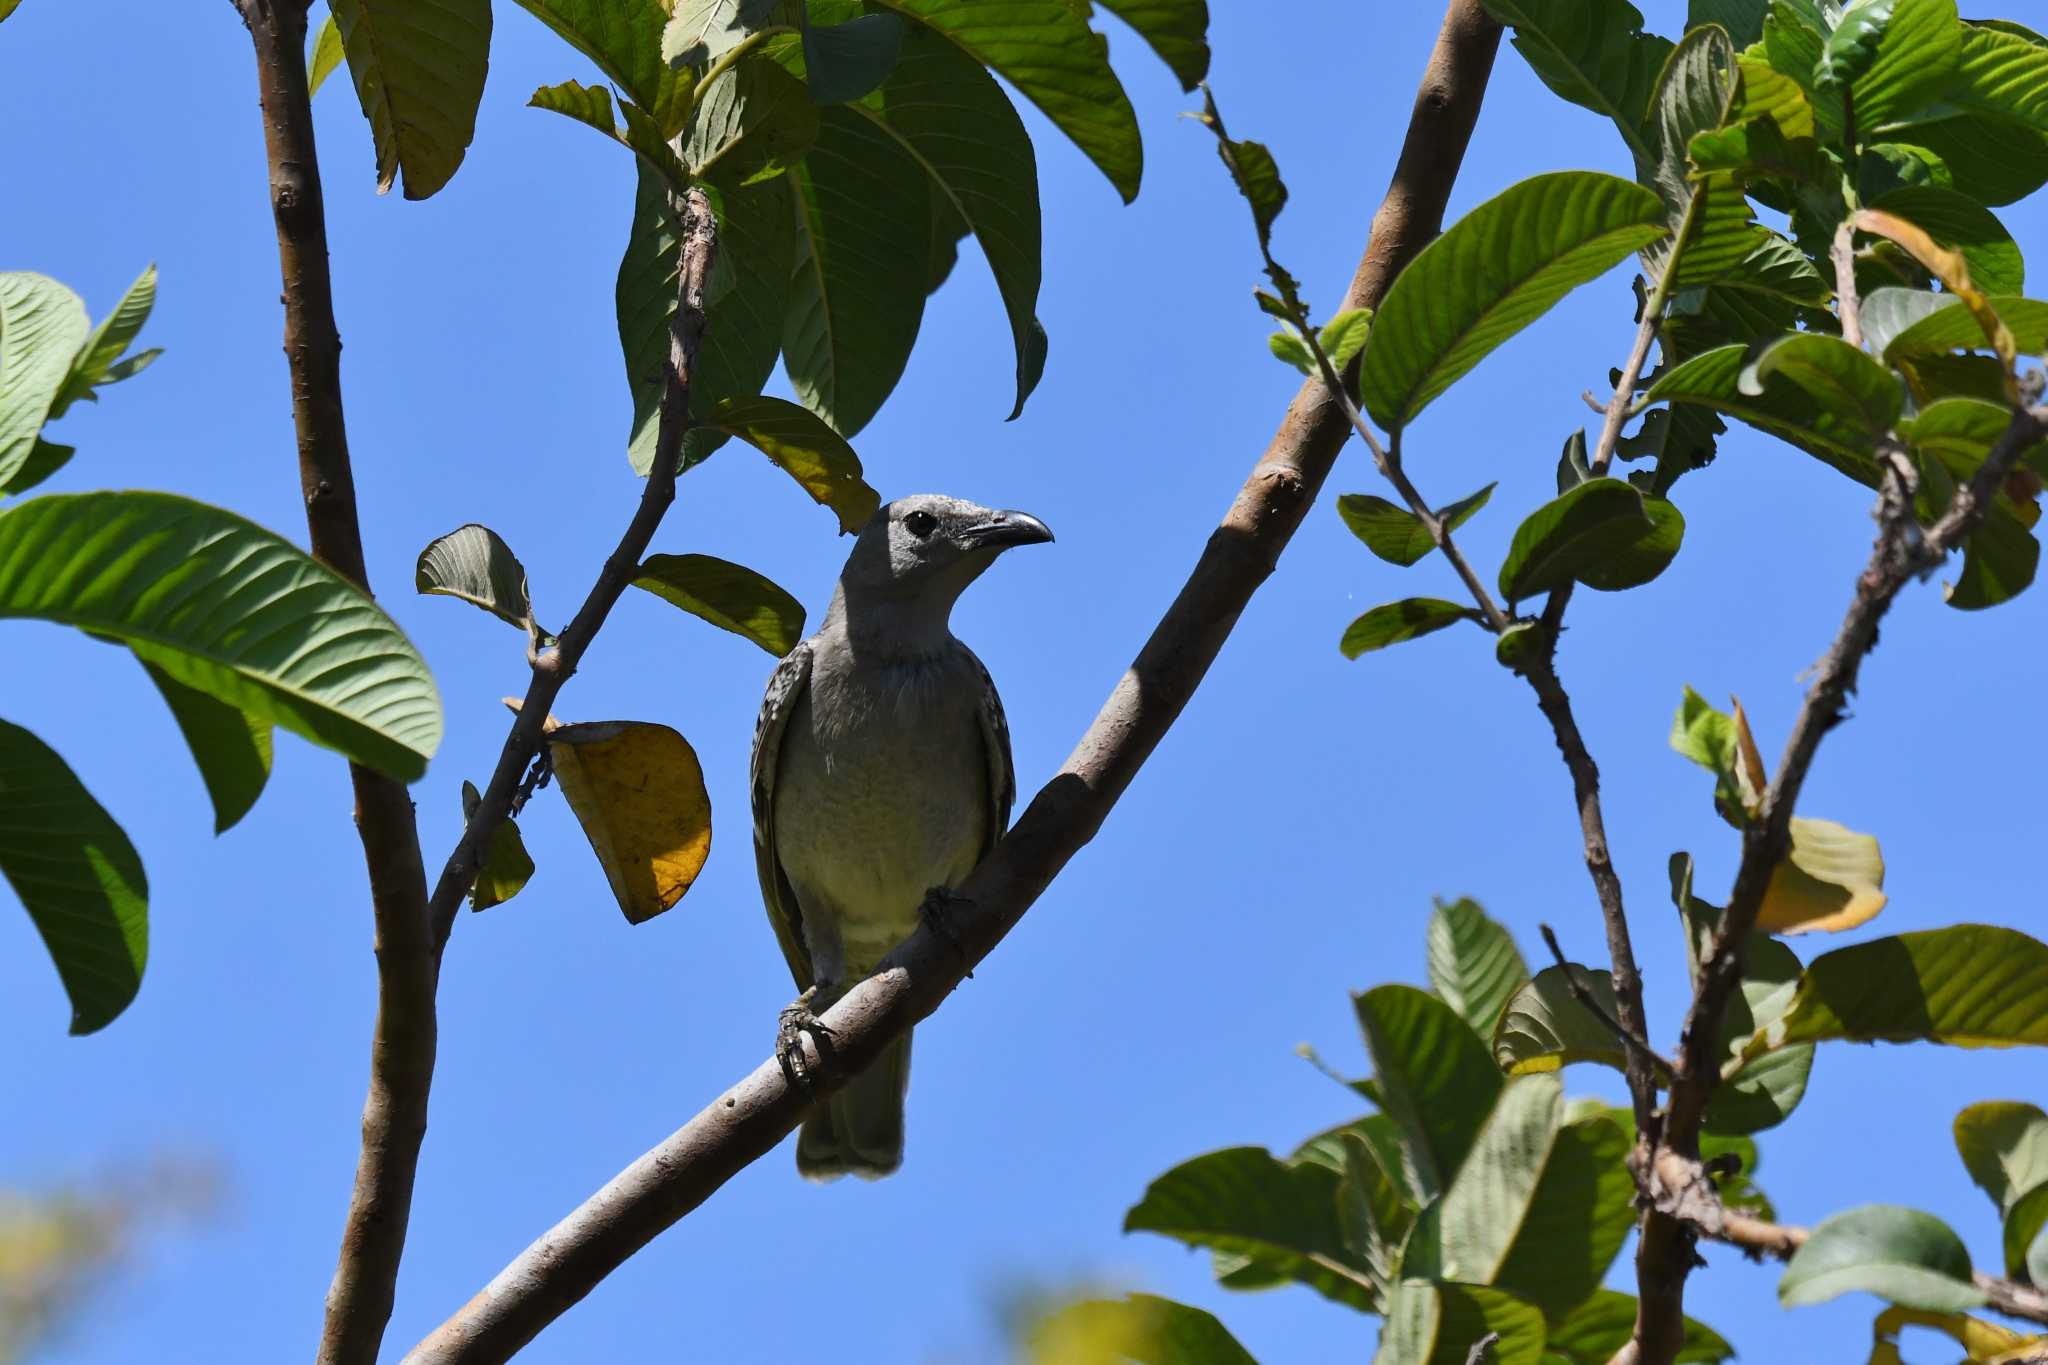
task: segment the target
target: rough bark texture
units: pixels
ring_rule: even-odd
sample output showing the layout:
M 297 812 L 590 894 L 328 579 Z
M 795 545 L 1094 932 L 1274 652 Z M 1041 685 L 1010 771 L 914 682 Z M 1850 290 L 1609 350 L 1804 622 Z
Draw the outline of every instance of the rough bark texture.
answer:
M 946 931 L 923 927 L 825 1016 L 834 1046 L 813 1060 L 814 1094 L 797 1091 L 771 1057 L 545 1234 L 406 1357 L 414 1365 L 505 1361 L 619 1265 L 788 1135 L 815 1101 L 837 1090 L 895 1038 L 935 1010 L 963 977 L 999 943 L 1072 856 L 1088 842 L 1195 690 L 1255 590 L 1264 582 L 1317 494 L 1351 429 L 1343 406 L 1319 379 L 1304 385 L 1180 592 L 1073 752 L 994 851 L 962 886 Z M 1490 75 L 1501 32 L 1478 0 L 1452 0 L 1417 100 L 1392 186 L 1374 219 L 1370 243 L 1341 307 L 1375 307 L 1401 266 L 1436 235 Z

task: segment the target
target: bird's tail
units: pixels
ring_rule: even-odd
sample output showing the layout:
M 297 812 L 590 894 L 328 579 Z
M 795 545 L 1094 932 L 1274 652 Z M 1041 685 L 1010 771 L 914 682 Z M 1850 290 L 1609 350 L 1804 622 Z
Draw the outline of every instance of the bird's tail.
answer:
M 893 1173 L 901 1164 L 904 1146 L 905 1097 L 909 1078 L 911 1035 L 907 1032 L 800 1127 L 796 1151 L 797 1171 L 807 1179 L 824 1183 L 849 1173 L 871 1181 Z

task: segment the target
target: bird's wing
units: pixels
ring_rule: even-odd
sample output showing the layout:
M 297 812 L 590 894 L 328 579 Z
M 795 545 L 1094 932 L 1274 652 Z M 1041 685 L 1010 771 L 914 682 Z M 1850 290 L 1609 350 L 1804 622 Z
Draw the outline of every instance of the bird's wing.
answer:
M 988 770 L 990 803 L 988 830 L 982 852 L 984 856 L 1007 831 L 1016 791 L 1010 734 L 999 694 L 986 667 L 969 651 L 980 680 L 979 718 Z
M 801 642 L 782 661 L 770 678 L 757 721 L 750 767 L 750 786 L 757 867 L 764 901 L 777 938 L 800 990 L 808 990 L 814 983 L 814 972 L 803 934 L 799 903 L 775 853 L 774 802 L 781 744 L 790 718 L 809 683 L 812 669 L 812 651 L 809 642 Z

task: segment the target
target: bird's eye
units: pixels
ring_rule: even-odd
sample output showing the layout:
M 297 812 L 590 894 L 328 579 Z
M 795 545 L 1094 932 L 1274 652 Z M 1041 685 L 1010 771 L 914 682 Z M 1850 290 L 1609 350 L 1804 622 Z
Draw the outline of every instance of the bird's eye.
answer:
M 938 518 L 928 511 L 918 510 L 909 513 L 903 520 L 905 527 L 914 535 L 921 539 L 929 537 L 938 526 Z

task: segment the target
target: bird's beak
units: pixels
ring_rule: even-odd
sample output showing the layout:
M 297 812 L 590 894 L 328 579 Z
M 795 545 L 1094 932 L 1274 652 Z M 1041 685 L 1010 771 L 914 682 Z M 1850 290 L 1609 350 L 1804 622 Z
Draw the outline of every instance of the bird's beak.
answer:
M 991 513 L 984 519 L 964 529 L 960 534 L 961 541 L 970 549 L 1005 549 L 1018 546 L 1053 542 L 1054 536 L 1050 529 L 1038 518 L 1016 510 L 1002 510 Z

